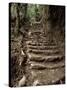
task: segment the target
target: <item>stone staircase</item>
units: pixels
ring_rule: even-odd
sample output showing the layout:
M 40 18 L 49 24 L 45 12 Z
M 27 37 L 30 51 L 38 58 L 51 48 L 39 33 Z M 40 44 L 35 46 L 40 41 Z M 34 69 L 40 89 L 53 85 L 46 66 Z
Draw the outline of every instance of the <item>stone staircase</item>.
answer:
M 29 77 L 28 77 L 30 82 L 29 85 L 34 85 L 32 86 L 37 85 L 43 85 L 52 84 L 56 84 L 57 82 L 62 83 L 63 83 L 62 80 L 64 78 L 65 74 L 64 70 L 65 68 L 64 69 L 65 65 L 65 60 L 64 62 L 65 58 L 64 53 L 64 49 L 63 45 L 60 45 L 56 44 L 53 40 L 51 43 L 50 38 L 48 39 L 46 35 L 45 37 L 45 33 L 44 35 L 42 30 L 34 30 L 36 31 L 31 31 L 31 33 L 27 36 L 29 37 L 27 42 L 26 40 L 27 50 L 27 57 L 28 55 L 27 66 L 28 64 L 27 70 L 30 74 L 29 73 Z

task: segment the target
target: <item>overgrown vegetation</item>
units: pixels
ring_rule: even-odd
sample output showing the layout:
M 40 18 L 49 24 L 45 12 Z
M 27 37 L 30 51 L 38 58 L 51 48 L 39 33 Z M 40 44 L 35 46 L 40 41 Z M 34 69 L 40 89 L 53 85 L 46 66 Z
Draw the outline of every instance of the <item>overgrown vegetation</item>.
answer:
M 11 86 L 15 86 L 17 83 L 25 73 L 25 69 L 24 69 L 26 66 L 26 61 L 23 60 L 27 60 L 26 49 L 27 49 L 26 46 L 26 42 L 28 39 L 29 30 L 31 29 L 31 33 L 32 31 L 41 30 L 42 30 L 45 36 L 46 34 L 47 38 L 51 39 L 51 41 L 54 40 L 54 42 L 58 43 L 60 45 L 62 43 L 64 43 L 65 33 L 65 7 L 61 6 L 55 6 L 45 5 L 29 4 L 15 3 L 11 3 L 9 4 L 10 6 L 10 25 L 11 41 L 11 66 L 10 70 L 11 72 Z M 22 50 L 25 54 L 26 55 L 22 55 L 21 52 Z M 20 65 L 19 66 L 20 62 L 22 62 L 21 64 L 24 63 L 24 65 L 20 66 Z

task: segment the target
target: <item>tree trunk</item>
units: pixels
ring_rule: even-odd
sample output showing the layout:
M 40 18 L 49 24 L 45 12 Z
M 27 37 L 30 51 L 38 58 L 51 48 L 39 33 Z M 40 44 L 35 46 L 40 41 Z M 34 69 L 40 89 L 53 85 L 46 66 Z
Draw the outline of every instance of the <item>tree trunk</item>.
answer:
M 15 34 L 18 35 L 19 29 L 19 24 L 20 23 L 19 19 L 20 21 L 19 16 L 19 4 L 16 4 L 16 23 L 15 30 Z
M 27 16 L 27 4 L 25 4 L 24 7 L 24 16 L 23 21 L 24 19 L 24 24 L 26 24 Z
M 49 25 L 48 27 L 49 23 L 48 21 L 49 15 L 49 6 L 45 5 L 44 7 L 43 5 L 43 30 L 45 34 L 46 35 L 49 29 Z

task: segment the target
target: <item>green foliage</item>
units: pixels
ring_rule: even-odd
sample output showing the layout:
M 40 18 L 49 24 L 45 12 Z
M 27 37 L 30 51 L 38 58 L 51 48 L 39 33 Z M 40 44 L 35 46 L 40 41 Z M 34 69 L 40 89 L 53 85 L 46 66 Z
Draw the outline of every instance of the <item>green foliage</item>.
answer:
M 39 5 L 36 5 L 35 8 L 35 17 L 36 21 L 39 21 L 40 19 L 40 9 Z
M 36 5 L 32 4 L 34 5 L 28 4 L 27 14 L 27 18 L 28 17 L 30 22 L 39 21 L 41 17 L 41 10 L 42 10 L 40 6 L 41 5 L 36 4 L 38 5 L 34 4 Z
M 27 13 L 28 17 L 33 18 L 31 17 L 35 17 L 35 5 L 28 5 L 28 8 Z

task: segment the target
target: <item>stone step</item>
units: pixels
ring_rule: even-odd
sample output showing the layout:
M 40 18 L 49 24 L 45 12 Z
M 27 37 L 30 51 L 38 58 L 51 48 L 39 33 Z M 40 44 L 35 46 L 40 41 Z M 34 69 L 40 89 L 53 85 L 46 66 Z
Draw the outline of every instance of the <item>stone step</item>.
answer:
M 34 41 L 34 39 L 41 41 L 48 41 L 48 39 L 39 37 L 37 36 L 33 36 L 35 37 L 30 37 L 27 39 Z
M 31 70 L 32 69 L 36 69 L 40 70 L 45 69 L 51 69 L 63 67 L 65 66 L 65 64 L 64 60 L 60 60 L 62 61 L 59 61 L 55 63 L 53 62 L 54 63 L 50 62 L 48 62 L 42 63 L 44 62 L 40 63 L 42 62 L 37 62 L 31 61 L 29 62 Z
M 33 41 L 35 42 L 29 41 L 31 42 L 26 42 L 27 45 L 36 46 L 40 46 L 44 45 L 44 43 L 40 43 L 39 43 L 36 41 L 37 42 Z M 45 44 L 47 44 L 49 43 L 47 42 L 45 42 Z
M 31 42 L 27 43 L 28 45 L 35 46 L 43 46 L 41 45 L 48 46 L 55 46 L 57 44 L 45 42 L 46 43 L 38 43 L 34 42 L 30 43 Z
M 35 42 L 38 43 L 49 43 L 49 41 L 45 39 L 44 40 L 42 39 L 32 38 L 27 39 L 33 43 Z
M 47 37 L 40 34 L 41 35 L 34 34 L 32 35 L 30 35 L 29 38 L 33 38 L 37 37 L 39 39 L 43 39 L 46 40 L 44 39 L 48 40 L 48 38 Z
M 65 56 L 60 54 L 56 55 L 41 55 L 40 53 L 40 55 L 29 53 L 28 52 L 28 57 L 30 60 L 31 61 L 40 61 L 38 62 L 46 61 L 50 61 L 59 60 L 65 57 Z
M 50 49 L 48 50 L 52 49 L 53 49 L 53 50 L 58 48 L 58 46 L 54 45 L 56 46 L 35 46 L 27 45 L 28 48 L 32 49 L 41 50 L 45 50 Z
M 43 50 L 45 49 L 41 50 L 33 49 L 28 49 L 27 52 L 30 53 L 41 55 L 39 54 L 43 55 L 41 54 L 46 55 L 51 55 L 52 54 L 53 55 L 61 53 L 62 52 L 57 49 L 55 50 Z
M 31 70 L 31 76 L 33 79 L 33 85 L 49 85 L 50 83 L 50 85 L 53 84 L 58 81 L 65 77 L 65 68 L 64 67 L 60 67 L 62 68 L 51 69 L 37 70 Z M 35 84 L 34 83 L 37 81 L 37 83 Z
M 31 31 L 28 35 L 30 36 L 28 37 L 40 36 L 40 37 L 44 37 L 45 38 L 46 37 L 47 39 L 47 36 L 39 32 L 35 33 L 31 33 Z
M 44 33 L 40 30 L 35 30 L 30 33 Z

